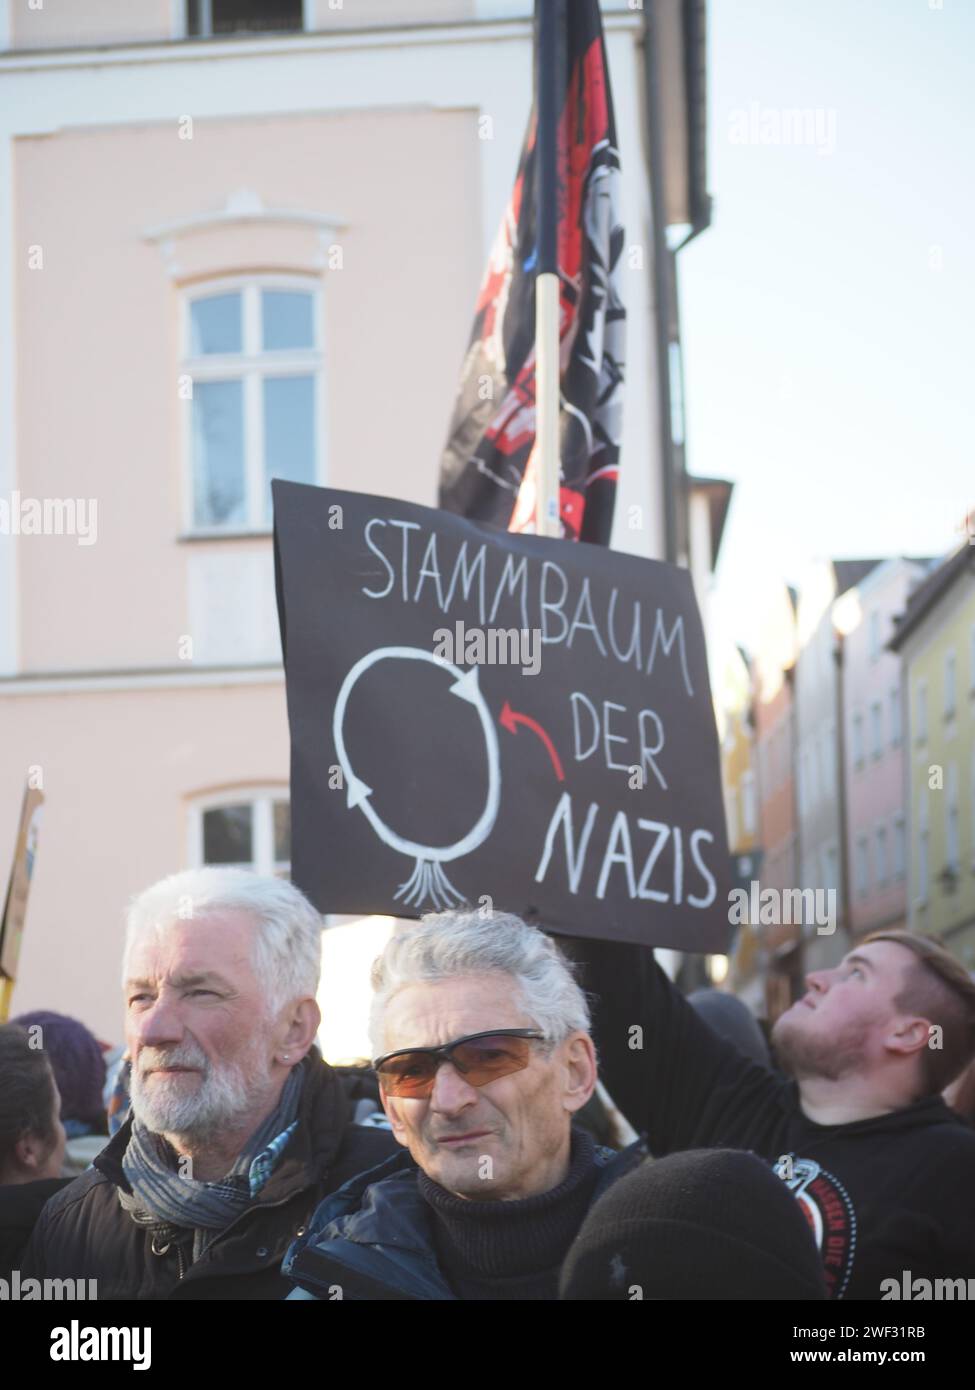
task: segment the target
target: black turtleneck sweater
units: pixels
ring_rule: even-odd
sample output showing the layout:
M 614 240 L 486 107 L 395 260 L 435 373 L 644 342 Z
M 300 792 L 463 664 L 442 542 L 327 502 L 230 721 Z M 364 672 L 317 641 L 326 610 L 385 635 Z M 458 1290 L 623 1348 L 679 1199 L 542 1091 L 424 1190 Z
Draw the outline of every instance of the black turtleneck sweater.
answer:
M 419 1190 L 434 1215 L 434 1238 L 439 1264 L 448 1282 L 461 1300 L 557 1299 L 559 1273 L 563 1259 L 590 1206 L 598 1178 L 594 1141 L 586 1131 L 573 1129 L 570 1162 L 566 1179 L 550 1191 L 523 1200 L 473 1200 L 456 1197 L 418 1171 Z

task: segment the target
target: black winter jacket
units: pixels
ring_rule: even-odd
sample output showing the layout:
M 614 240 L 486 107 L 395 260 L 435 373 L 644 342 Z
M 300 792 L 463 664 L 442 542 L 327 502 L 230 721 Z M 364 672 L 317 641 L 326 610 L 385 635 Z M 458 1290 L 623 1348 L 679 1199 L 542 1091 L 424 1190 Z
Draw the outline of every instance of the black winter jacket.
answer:
M 0 1186 L 0 1278 L 9 1279 L 12 1270 L 20 1267 L 21 1257 L 44 1206 L 50 1199 L 71 1182 L 70 1178 L 40 1179 L 29 1183 Z
M 94 1166 L 46 1203 L 22 1262 L 23 1277 L 96 1279 L 98 1300 L 141 1299 L 282 1299 L 291 1287 L 279 1270 L 287 1246 L 304 1227 L 322 1199 L 360 1172 L 378 1163 L 399 1147 L 388 1129 L 352 1124 L 346 1082 L 314 1052 L 302 1063 L 306 1076 L 299 1107 L 298 1124 L 278 1164 L 253 1205 L 229 1224 L 194 1264 L 190 1262 L 191 1233 L 181 1241 L 162 1242 L 149 1228 L 137 1225 L 120 1204 L 118 1188 L 128 1188 L 120 1165 L 132 1129 L 129 1118 L 94 1161 Z

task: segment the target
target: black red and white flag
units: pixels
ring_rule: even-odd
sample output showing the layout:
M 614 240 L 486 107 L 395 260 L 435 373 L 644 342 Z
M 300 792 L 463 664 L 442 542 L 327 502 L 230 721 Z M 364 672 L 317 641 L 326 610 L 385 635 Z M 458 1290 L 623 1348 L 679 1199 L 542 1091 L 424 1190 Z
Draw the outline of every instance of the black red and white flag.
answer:
M 559 90 L 564 94 L 558 128 L 558 264 L 560 284 L 560 515 L 563 537 L 609 544 L 620 451 L 625 318 L 619 283 L 624 234 L 620 218 L 620 164 L 598 0 L 571 0 L 564 6 L 565 34 L 558 53 L 565 57 Z M 533 106 L 512 195 L 499 228 L 477 300 L 473 331 L 463 367 L 441 471 L 440 505 L 446 509 L 514 531 L 534 531 L 536 459 L 535 440 L 535 328 L 534 273 L 536 258 L 537 106 Z

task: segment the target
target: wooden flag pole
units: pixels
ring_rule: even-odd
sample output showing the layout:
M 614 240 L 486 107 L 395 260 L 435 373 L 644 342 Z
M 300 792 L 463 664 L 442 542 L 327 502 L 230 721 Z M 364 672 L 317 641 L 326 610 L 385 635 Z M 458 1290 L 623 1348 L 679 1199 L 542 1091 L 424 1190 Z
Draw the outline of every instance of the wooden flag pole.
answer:
M 560 486 L 560 284 L 558 268 L 558 129 L 561 112 L 561 74 L 564 68 L 565 0 L 536 0 L 535 54 L 536 72 L 536 215 L 537 257 L 535 287 L 535 340 L 536 466 L 535 533 L 557 538 L 561 535 L 559 500 Z M 626 1146 L 638 1137 L 600 1080 L 596 1089 L 620 1145 Z
M 29 782 L 24 795 L 12 867 L 0 919 L 0 1023 L 6 1022 L 10 1014 L 25 920 L 28 894 L 36 851 L 38 830 L 44 795 L 42 790 L 32 787 Z
M 537 166 L 536 197 L 537 262 L 535 287 L 536 431 L 536 534 L 556 537 L 560 535 L 559 512 L 560 457 L 559 451 L 560 335 L 558 255 L 557 150 L 559 111 L 559 76 L 564 0 L 536 0 L 536 144 Z

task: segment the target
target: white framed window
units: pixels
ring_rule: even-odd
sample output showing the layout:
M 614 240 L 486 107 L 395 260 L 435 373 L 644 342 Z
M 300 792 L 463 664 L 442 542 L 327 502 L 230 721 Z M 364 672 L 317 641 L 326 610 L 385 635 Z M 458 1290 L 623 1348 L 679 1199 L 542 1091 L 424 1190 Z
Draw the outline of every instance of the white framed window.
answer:
M 857 892 L 860 897 L 865 897 L 868 893 L 869 882 L 868 842 L 866 836 L 860 836 L 857 842 L 856 869 Z
M 921 743 L 926 741 L 928 732 L 927 725 L 927 685 L 925 681 L 919 681 L 915 688 L 915 736 L 916 742 Z
M 871 613 L 869 623 L 869 649 L 871 662 L 877 660 L 880 654 L 881 617 L 879 612 L 875 611 Z
M 821 761 L 824 797 L 832 798 L 836 796 L 835 737 L 835 725 L 831 719 L 821 732 Z
M 883 748 L 882 704 L 879 700 L 873 702 L 871 706 L 871 726 L 872 754 L 875 759 L 882 757 Z
M 808 751 L 808 791 L 810 807 L 815 807 L 819 801 L 820 793 L 820 785 L 818 761 L 818 742 L 815 734 L 810 736 Z
M 220 37 L 233 34 L 301 31 L 305 26 L 305 11 L 308 7 L 303 0 L 185 0 L 186 34 L 190 37 Z
M 290 872 L 291 845 L 290 806 L 287 790 L 282 788 L 234 788 L 202 798 L 191 805 L 189 813 L 189 862 L 194 867 L 214 866 L 250 868 L 261 874 L 287 877 Z
M 863 715 L 858 712 L 853 716 L 852 727 L 853 758 L 855 767 L 862 767 L 864 759 Z
M 262 276 L 241 280 L 228 278 L 193 287 L 183 298 L 183 373 L 193 384 L 185 420 L 184 449 L 186 464 L 184 527 L 187 533 L 210 535 L 269 530 L 271 521 L 271 478 L 314 483 L 324 479 L 324 369 L 320 336 L 321 302 L 318 284 L 301 276 Z
M 954 717 L 956 710 L 957 685 L 956 654 L 952 649 L 945 655 L 944 674 L 944 704 L 943 713 L 946 720 Z
M 905 873 L 906 859 L 906 826 L 903 812 L 894 817 L 893 828 L 893 874 L 895 879 L 902 879 Z
M 878 886 L 886 885 L 888 878 L 887 831 L 885 826 L 881 825 L 876 828 L 875 837 L 875 879 Z
M 891 739 L 891 747 L 899 746 L 902 737 L 901 716 L 901 698 L 899 686 L 893 686 L 890 691 L 889 704 Z
M 917 902 L 922 905 L 928 901 L 929 875 L 929 853 L 928 795 L 926 789 L 921 792 L 919 800 L 918 835 L 918 881 Z
M 958 770 L 957 763 L 948 764 L 945 789 L 945 812 L 946 858 L 947 866 L 957 872 L 960 860 L 958 782 Z

